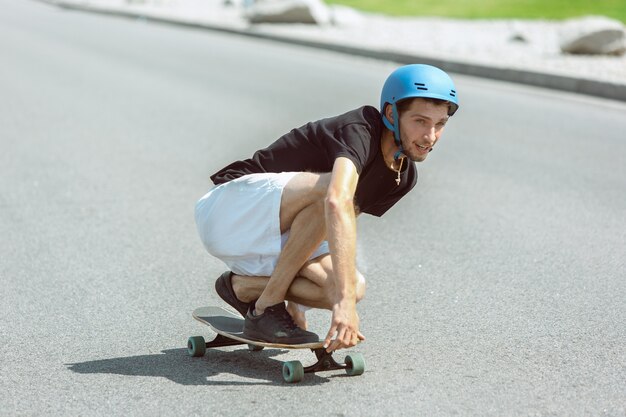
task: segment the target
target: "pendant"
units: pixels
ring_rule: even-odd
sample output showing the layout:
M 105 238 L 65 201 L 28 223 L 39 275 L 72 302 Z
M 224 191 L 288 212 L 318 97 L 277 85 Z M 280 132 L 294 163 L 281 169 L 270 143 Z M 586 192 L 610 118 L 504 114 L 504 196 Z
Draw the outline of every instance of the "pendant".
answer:
M 399 185 L 401 180 L 399 179 L 401 178 L 396 178 L 395 180 L 398 187 Z

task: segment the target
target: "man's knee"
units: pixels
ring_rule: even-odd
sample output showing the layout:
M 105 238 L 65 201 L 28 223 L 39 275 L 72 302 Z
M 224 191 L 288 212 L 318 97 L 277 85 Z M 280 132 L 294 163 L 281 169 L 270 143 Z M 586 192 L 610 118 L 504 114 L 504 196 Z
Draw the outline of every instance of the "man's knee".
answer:
M 364 276 L 357 270 L 357 274 L 356 293 L 356 301 L 358 302 L 362 300 L 364 298 L 366 290 L 366 284 Z
M 332 307 L 332 303 L 336 298 L 336 292 L 334 274 L 331 258 L 329 254 L 326 254 L 308 263 L 299 271 L 299 275 L 311 281 L 323 289 L 323 298 L 328 305 Z M 356 283 L 355 294 L 357 302 L 364 298 L 366 290 L 366 282 L 364 277 L 357 269 L 356 274 Z
M 364 276 L 358 271 L 356 271 L 356 286 L 355 291 L 356 301 L 359 302 L 364 298 L 366 290 L 366 282 Z M 335 298 L 335 282 L 331 279 L 327 279 L 325 282 L 326 292 L 329 302 Z
M 288 209 L 295 205 L 304 207 L 309 205 L 316 201 L 324 199 L 327 193 L 328 187 L 330 183 L 330 173 L 325 173 L 319 174 L 306 172 L 302 172 L 296 174 L 288 181 L 283 190 L 281 205 Z

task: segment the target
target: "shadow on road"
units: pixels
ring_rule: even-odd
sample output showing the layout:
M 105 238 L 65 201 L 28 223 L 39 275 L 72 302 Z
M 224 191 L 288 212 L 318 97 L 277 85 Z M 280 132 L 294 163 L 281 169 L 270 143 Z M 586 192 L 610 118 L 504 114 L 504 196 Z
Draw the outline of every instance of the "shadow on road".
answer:
M 157 354 L 106 359 L 70 364 L 66 364 L 71 371 L 82 374 L 111 374 L 132 376 L 163 377 L 183 385 L 232 385 L 236 386 L 255 385 L 281 385 L 286 384 L 282 377 L 282 362 L 271 358 L 287 351 L 279 349 L 268 349 L 258 352 L 251 352 L 244 348 L 230 351 L 208 350 L 204 357 L 194 358 L 188 356 L 186 349 L 169 349 Z M 321 377 L 316 374 L 306 374 L 303 380 L 295 385 L 306 386 L 329 382 L 328 378 Z M 240 378 L 247 378 L 262 381 L 241 381 Z M 230 374 L 235 377 L 230 380 L 222 374 Z M 311 360 L 315 359 L 312 354 Z

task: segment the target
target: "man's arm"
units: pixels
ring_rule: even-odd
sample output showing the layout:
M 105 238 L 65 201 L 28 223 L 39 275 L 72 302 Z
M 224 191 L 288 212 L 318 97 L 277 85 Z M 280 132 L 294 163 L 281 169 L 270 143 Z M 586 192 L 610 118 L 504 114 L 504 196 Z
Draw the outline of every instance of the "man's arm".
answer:
M 359 339 L 364 341 L 364 337 L 359 330 L 359 320 L 356 310 L 356 218 L 354 204 L 354 199 L 358 178 L 358 174 L 354 163 L 346 157 L 340 157 L 335 161 L 325 202 L 325 214 L 328 240 L 333 267 L 335 283 L 335 298 L 332 313 L 331 327 L 325 340 L 324 346 L 330 351 L 356 345 Z M 331 339 L 336 334 L 335 340 L 331 343 Z

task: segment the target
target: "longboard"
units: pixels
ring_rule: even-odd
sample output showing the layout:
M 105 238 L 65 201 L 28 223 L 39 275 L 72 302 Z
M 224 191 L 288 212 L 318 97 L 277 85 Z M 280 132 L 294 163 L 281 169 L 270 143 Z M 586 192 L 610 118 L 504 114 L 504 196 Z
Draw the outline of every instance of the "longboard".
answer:
M 258 351 L 264 348 L 297 349 L 311 349 L 317 357 L 317 363 L 304 368 L 300 361 L 294 361 L 284 362 L 282 368 L 283 379 L 287 382 L 297 382 L 301 381 L 305 373 L 312 373 L 331 370 L 344 369 L 348 375 L 354 376 L 363 374 L 365 365 L 362 355 L 354 353 L 347 355 L 343 364 L 337 363 L 332 356 L 332 352 L 327 352 L 323 347 L 323 341 L 296 345 L 271 343 L 246 338 L 243 333 L 244 321 L 242 317 L 221 307 L 210 306 L 198 308 L 191 315 L 197 320 L 209 326 L 217 335 L 210 342 L 206 342 L 203 336 L 193 336 L 188 339 L 188 354 L 193 357 L 203 357 L 207 348 L 213 348 L 237 345 L 248 345 L 249 351 Z

